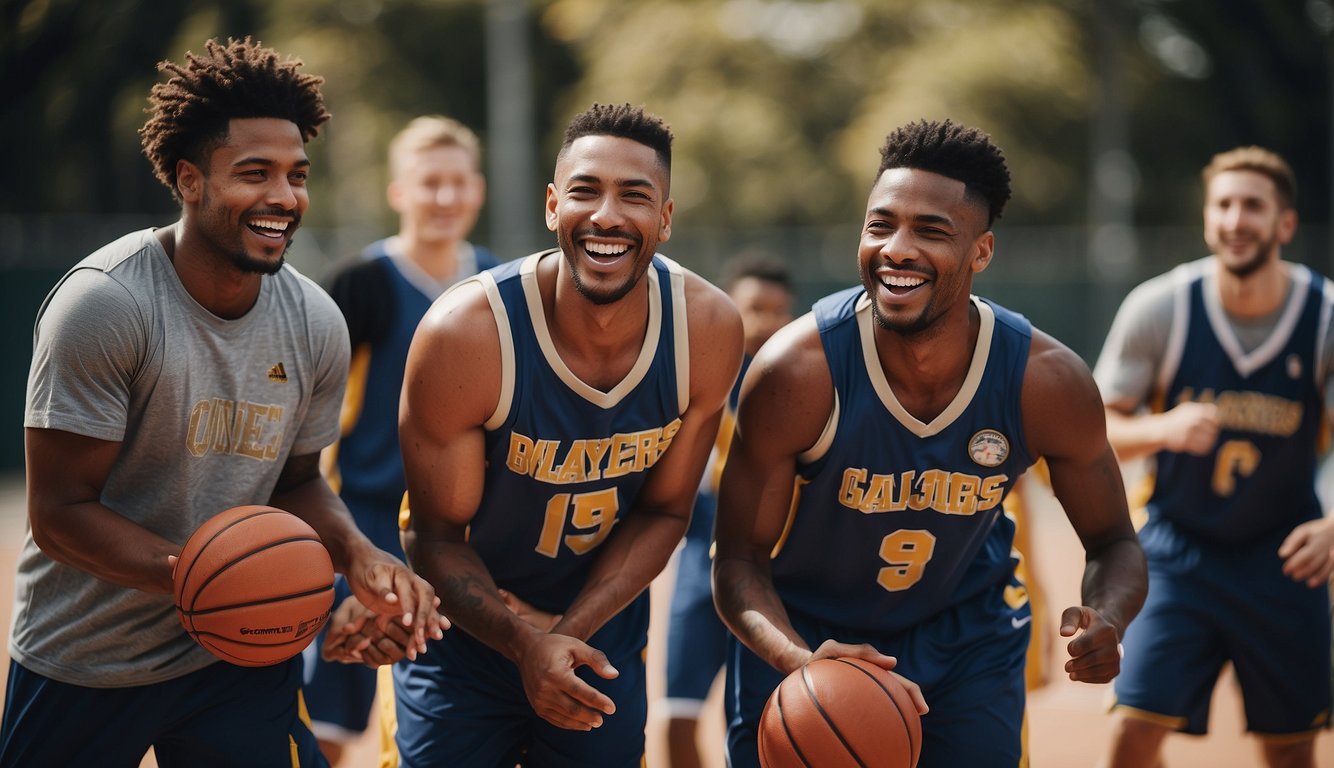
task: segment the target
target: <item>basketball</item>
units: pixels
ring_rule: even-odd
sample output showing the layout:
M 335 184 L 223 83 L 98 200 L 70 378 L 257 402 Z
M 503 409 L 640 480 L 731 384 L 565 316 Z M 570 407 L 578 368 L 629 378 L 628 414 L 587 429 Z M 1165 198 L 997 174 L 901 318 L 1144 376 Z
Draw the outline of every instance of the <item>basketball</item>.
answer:
M 914 768 L 918 763 L 922 740 L 920 719 L 907 690 L 891 673 L 862 659 L 854 658 L 817 659 L 789 674 L 767 700 L 760 722 L 758 740 L 760 764 L 766 768 L 793 768 L 846 766 L 872 768 Z
M 185 543 L 173 570 L 174 597 L 179 619 L 192 638 L 218 658 L 242 666 L 266 666 L 282 662 L 303 651 L 329 617 L 333 599 L 334 572 L 329 554 L 315 531 L 297 516 L 273 507 L 252 505 L 229 508 L 203 523 Z

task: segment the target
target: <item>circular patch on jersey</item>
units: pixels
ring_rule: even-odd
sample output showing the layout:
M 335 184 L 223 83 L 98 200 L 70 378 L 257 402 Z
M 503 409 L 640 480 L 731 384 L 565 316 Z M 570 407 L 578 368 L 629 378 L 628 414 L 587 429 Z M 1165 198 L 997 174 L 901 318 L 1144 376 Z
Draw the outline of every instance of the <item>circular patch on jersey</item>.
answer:
M 984 429 L 974 434 L 967 445 L 970 457 L 976 464 L 990 468 L 999 466 L 1008 458 L 1010 451 L 1009 441 L 1002 433 L 993 429 Z
M 1294 353 L 1289 355 L 1287 359 L 1287 372 L 1290 378 L 1294 379 L 1299 379 L 1302 375 L 1302 362 L 1300 356 Z

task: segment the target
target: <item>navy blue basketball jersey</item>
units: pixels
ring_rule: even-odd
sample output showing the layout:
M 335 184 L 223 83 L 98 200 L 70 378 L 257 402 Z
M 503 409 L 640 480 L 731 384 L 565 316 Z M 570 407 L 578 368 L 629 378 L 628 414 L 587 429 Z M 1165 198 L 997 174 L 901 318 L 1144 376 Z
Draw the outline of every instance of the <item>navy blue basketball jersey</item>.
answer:
M 470 526 L 469 539 L 499 585 L 547 612 L 563 612 L 580 590 L 597 551 L 620 518 L 629 513 L 650 469 L 668 448 L 679 429 L 690 392 L 683 269 L 663 256 L 655 256 L 647 274 L 649 297 L 648 327 L 640 354 L 630 373 L 607 393 L 579 381 L 559 357 L 546 324 L 535 270 L 540 258 L 563 258 L 558 251 L 547 251 L 505 264 L 476 278 L 487 291 L 500 333 L 502 356 L 502 391 L 497 410 L 485 426 L 487 465 L 481 504 Z
M 405 363 L 415 330 L 441 289 L 429 291 L 405 275 L 387 249 L 388 240 L 379 240 L 366 247 L 357 260 L 338 272 L 328 289 L 348 321 L 353 358 L 347 387 L 349 395 L 344 407 L 344 433 L 339 443 L 334 488 L 352 496 L 387 501 L 390 512 L 396 511 L 405 488 L 398 434 L 398 415 Z M 493 267 L 499 262 L 487 249 L 473 246 L 476 271 Z M 399 551 L 396 542 L 390 551 Z
M 1298 523 L 1321 516 L 1314 485 L 1318 448 L 1325 417 L 1319 351 L 1331 308 L 1331 284 L 1302 265 L 1291 265 L 1291 292 L 1271 335 L 1257 348 L 1245 353 L 1215 293 L 1204 289 L 1210 262 L 1197 262 L 1179 267 L 1175 315 L 1159 386 L 1164 398 L 1155 400 L 1155 410 L 1166 410 L 1186 401 L 1216 404 L 1222 429 L 1213 451 L 1204 456 L 1162 451 L 1157 456 L 1154 490 L 1147 507 L 1150 517 L 1161 516 L 1207 540 L 1219 543 L 1251 543 L 1271 534 L 1289 531 Z
M 972 299 L 982 321 L 970 368 L 958 395 L 934 421 L 924 424 L 906 411 L 890 389 L 876 353 L 871 305 L 859 286 L 822 299 L 813 307 L 835 390 L 834 412 L 818 444 L 798 458 L 794 507 L 772 561 L 773 581 L 787 609 L 814 620 L 868 634 L 897 633 L 1008 579 L 1013 571 L 1013 520 L 1003 513 L 1002 500 L 1019 476 L 1033 463 L 1023 435 L 1020 399 L 1032 328 L 1025 318 L 982 299 Z M 1006 595 L 1022 606 L 1023 594 Z

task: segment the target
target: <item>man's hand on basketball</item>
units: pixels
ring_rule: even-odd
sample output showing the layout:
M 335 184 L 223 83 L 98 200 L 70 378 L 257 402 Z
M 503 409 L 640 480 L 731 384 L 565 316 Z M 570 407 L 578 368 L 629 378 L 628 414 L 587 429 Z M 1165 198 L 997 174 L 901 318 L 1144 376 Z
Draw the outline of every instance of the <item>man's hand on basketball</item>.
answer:
M 1326 517 L 1304 523 L 1296 527 L 1285 539 L 1277 553 L 1283 560 L 1282 572 L 1294 581 L 1305 582 L 1308 587 L 1317 588 L 1327 584 L 1334 572 L 1334 517 Z
M 1071 680 L 1092 683 L 1107 683 L 1119 674 L 1122 652 L 1117 628 L 1107 621 L 1094 609 L 1085 605 L 1066 608 L 1061 617 L 1060 636 L 1075 638 L 1066 646 L 1071 659 L 1065 663 L 1064 668 Z
M 360 663 L 372 668 L 394 663 L 406 657 L 412 634 L 396 617 L 379 616 L 362 605 L 355 596 L 349 596 L 335 610 L 330 620 L 329 629 L 321 649 L 321 655 L 325 660 L 346 663 Z
M 439 610 L 440 601 L 430 584 L 398 560 L 380 550 L 375 550 L 366 563 L 355 563 L 346 575 L 350 586 L 361 603 L 377 614 L 396 618 L 412 632 L 412 640 L 407 646 L 407 657 L 414 660 L 417 654 L 425 651 L 427 639 L 442 639 L 444 630 L 449 628 L 450 622 Z
M 911 680 L 892 671 L 897 664 L 897 658 L 883 654 L 870 644 L 855 644 L 841 643 L 831 639 L 823 642 L 804 663 L 826 658 L 860 658 L 889 671 L 902 683 L 910 695 L 919 714 L 924 716 L 930 709 L 919 686 Z
M 578 677 L 574 670 L 581 666 L 589 666 L 595 674 L 611 680 L 620 675 L 602 652 L 573 637 L 558 634 L 538 633 L 519 657 L 519 667 L 526 695 L 535 712 L 553 725 L 572 730 L 589 731 L 602 725 L 604 715 L 614 714 L 616 707 L 611 699 Z

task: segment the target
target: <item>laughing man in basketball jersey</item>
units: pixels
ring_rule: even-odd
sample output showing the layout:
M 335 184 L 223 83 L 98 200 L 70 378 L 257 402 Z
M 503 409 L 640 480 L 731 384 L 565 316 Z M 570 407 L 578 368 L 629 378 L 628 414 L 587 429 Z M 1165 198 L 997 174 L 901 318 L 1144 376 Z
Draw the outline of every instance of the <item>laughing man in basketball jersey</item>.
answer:
M 972 276 L 990 264 L 996 240 L 991 227 L 1009 196 L 1009 174 L 1000 150 L 981 131 L 946 122 L 915 122 L 889 134 L 869 200 L 859 250 L 860 286 L 831 295 L 773 337 L 757 355 L 743 384 L 736 432 L 721 484 L 714 572 L 716 604 L 736 637 L 727 682 L 737 687 L 728 727 L 728 755 L 733 768 L 757 766 L 756 728 L 765 700 L 785 675 L 814 658 L 855 654 L 906 677 L 923 716 L 922 767 L 1024 765 L 1024 664 L 1032 621 L 1023 585 L 1014 578 L 1013 521 L 1002 513 L 1002 500 L 1019 475 L 1040 456 L 1047 459 L 1055 492 L 1088 553 L 1081 603 L 1062 612 L 1060 634 L 1069 638 L 1066 671 L 1073 680 L 1106 683 L 1119 671 L 1118 640 L 1144 598 L 1146 576 L 1097 393 L 1087 368 L 1074 353 L 1012 312 L 970 294 Z
M 546 221 L 561 247 L 504 264 L 450 290 L 428 313 L 409 350 L 400 427 L 412 525 L 403 539 L 411 563 L 439 589 L 445 609 L 460 627 L 415 661 L 394 666 L 400 762 L 404 767 L 473 765 L 626 766 L 642 764 L 647 706 L 644 661 L 648 615 L 648 585 L 664 566 L 686 530 L 691 507 L 743 351 L 738 311 L 723 292 L 654 251 L 670 235 L 672 204 L 669 194 L 671 133 L 661 120 L 630 106 L 595 105 L 569 123 L 547 194 Z M 507 608 L 501 588 L 554 620 L 535 626 Z
M 346 329 L 330 297 L 284 262 L 284 255 L 308 205 L 306 144 L 327 119 L 316 77 L 248 40 L 206 43 L 205 53 L 160 65 L 172 78 L 152 88 L 152 115 L 141 131 L 145 152 L 183 210 L 175 225 L 130 233 L 79 262 L 48 295 L 36 322 L 25 422 L 29 531 L 19 560 L 10 668 L 0 740 L 0 766 L 137 766 L 151 747 L 162 767 L 215 766 L 324 766 L 300 704 L 301 657 L 266 668 L 243 668 L 219 661 L 187 636 L 172 607 L 172 560 L 198 525 L 227 507 L 269 503 L 302 517 L 319 535 L 360 599 L 411 626 L 417 635 L 408 645 L 424 649 L 428 627 L 440 633 L 432 588 L 397 559 L 372 545 L 319 474 L 318 453 L 335 438 L 349 355 Z
M 1141 536 L 1152 577 L 1144 612 L 1125 640 L 1125 675 L 1116 682 L 1117 728 L 1105 765 L 1122 768 L 1157 764 L 1163 740 L 1172 732 L 1206 733 L 1210 698 L 1224 663 L 1231 662 L 1242 692 L 1247 728 L 1259 736 L 1265 763 L 1273 768 L 1314 768 L 1316 733 L 1330 724 L 1330 641 L 1328 582 L 1333 570 L 1334 518 L 1324 518 L 1316 492 L 1317 453 L 1334 411 L 1334 283 L 1303 266 L 1281 260 L 1281 247 L 1292 240 L 1297 224 L 1295 175 L 1282 157 L 1260 147 L 1244 147 L 1216 155 L 1205 169 L 1204 238 L 1214 255 L 1180 266 L 1137 287 L 1120 307 L 1095 370 L 1107 407 L 1109 438 L 1124 459 L 1155 455 L 1154 486 Z

